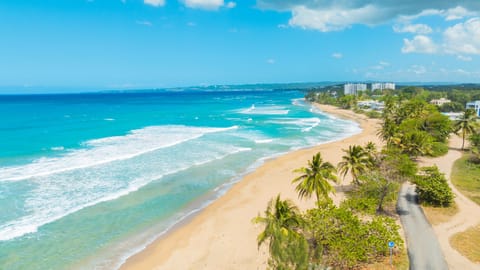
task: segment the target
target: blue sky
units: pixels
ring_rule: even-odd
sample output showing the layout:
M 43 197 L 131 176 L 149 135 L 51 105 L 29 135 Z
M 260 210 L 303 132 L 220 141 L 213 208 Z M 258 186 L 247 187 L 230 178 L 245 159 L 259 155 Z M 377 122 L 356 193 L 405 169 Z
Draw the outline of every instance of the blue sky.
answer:
M 480 2 L 476 0 L 451 1 L 439 0 L 356 0 L 346 1 L 324 0 L 144 0 L 18 0 L 0 2 L 0 91 L 43 91 L 36 89 L 94 90 L 147 88 L 219 84 L 334 81 L 356 81 L 373 80 L 403 82 L 407 81 L 480 82 Z

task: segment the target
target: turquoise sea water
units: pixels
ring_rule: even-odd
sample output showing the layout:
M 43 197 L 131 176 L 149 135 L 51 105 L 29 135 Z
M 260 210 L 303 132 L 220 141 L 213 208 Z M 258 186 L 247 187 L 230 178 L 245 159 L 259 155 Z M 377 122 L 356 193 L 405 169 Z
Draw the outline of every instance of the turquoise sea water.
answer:
M 18 96 L 0 96 L 0 225 L 0 269 L 116 269 L 126 259 L 189 215 L 199 210 L 222 194 L 236 181 L 267 159 L 292 150 L 346 137 L 361 131 L 356 124 L 325 115 L 304 102 L 300 91 L 246 91 L 212 92 L 184 91 L 176 92 Z

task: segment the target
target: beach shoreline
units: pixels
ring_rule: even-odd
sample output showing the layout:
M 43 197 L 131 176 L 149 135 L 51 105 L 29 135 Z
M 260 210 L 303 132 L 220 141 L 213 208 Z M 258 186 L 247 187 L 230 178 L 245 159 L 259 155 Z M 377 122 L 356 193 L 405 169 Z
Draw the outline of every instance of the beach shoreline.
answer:
M 378 145 L 382 144 L 376 136 L 376 131 L 379 121 L 360 115 L 348 110 L 343 110 L 333 106 L 314 104 L 323 112 L 341 118 L 356 121 L 362 129 L 360 133 L 349 137 L 307 148 L 293 151 L 267 161 L 236 183 L 222 196 L 194 215 L 184 220 L 167 233 L 161 236 L 155 240 L 143 250 L 127 259 L 120 269 L 265 269 L 267 265 L 268 253 L 266 247 L 257 248 L 256 237 L 262 228 L 251 223 L 251 220 L 265 209 L 269 200 L 280 193 L 283 198 L 292 199 L 302 210 L 314 207 L 314 200 L 299 200 L 291 182 L 294 177 L 293 170 L 306 165 L 307 161 L 316 153 L 320 151 L 324 159 L 336 164 L 341 160 L 342 150 L 353 144 L 364 144 L 371 141 Z M 338 202 L 343 198 L 342 193 L 337 193 L 333 200 Z M 348 176 L 344 183 L 349 181 Z

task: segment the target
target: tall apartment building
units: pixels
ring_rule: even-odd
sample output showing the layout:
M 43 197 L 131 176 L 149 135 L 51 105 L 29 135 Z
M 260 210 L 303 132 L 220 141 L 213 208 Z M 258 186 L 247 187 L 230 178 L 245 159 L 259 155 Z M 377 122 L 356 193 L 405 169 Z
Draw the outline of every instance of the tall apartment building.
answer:
M 381 90 L 390 89 L 395 90 L 395 83 L 372 83 L 371 90 Z
M 344 94 L 347 95 L 358 95 L 356 94 L 360 91 L 366 91 L 367 89 L 367 85 L 363 83 L 348 83 L 344 85 Z

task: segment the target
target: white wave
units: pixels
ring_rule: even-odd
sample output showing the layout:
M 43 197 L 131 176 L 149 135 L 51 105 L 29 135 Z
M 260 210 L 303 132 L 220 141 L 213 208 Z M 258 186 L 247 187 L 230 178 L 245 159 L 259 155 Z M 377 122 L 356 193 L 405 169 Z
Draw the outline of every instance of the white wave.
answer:
M 113 118 L 105 118 L 102 120 L 107 121 L 115 121 L 115 119 Z
M 303 98 L 298 98 L 296 99 L 292 99 L 291 102 L 292 100 L 292 105 L 299 106 L 305 106 L 305 99 Z
M 258 144 L 264 144 L 268 143 L 273 142 L 273 139 L 266 139 L 262 140 L 255 140 L 255 143 Z
M 319 126 L 322 121 L 322 120 L 316 117 L 311 117 L 313 118 L 283 118 L 266 121 L 264 122 L 266 123 L 282 125 L 290 126 L 294 126 L 297 128 L 285 127 L 288 129 L 301 129 L 302 132 L 307 132 L 311 131 L 315 127 Z
M 85 149 L 75 150 L 70 152 L 61 157 L 51 158 L 42 157 L 27 165 L 0 168 L 0 181 L 18 181 L 72 170 L 85 168 L 130 158 L 160 149 L 170 147 L 191 140 L 199 138 L 206 134 L 226 131 L 238 128 L 237 126 L 226 128 L 210 128 L 179 126 L 153 126 L 131 131 L 129 134 L 122 136 L 115 136 L 91 140 L 84 143 Z
M 242 152 L 250 151 L 253 149 L 224 145 L 217 145 L 207 150 L 208 157 L 199 158 L 202 154 L 191 154 L 187 153 L 183 155 L 193 157 L 189 160 L 182 156 L 173 166 L 157 157 L 146 164 L 142 161 L 130 162 L 130 167 L 126 169 L 124 164 L 108 168 L 104 168 L 97 171 L 88 170 L 52 175 L 43 178 L 39 178 L 34 181 L 37 185 L 25 202 L 24 207 L 27 215 L 0 225 L 0 241 L 10 240 L 31 233 L 37 232 L 40 227 L 88 207 L 120 198 L 138 190 L 148 184 L 165 176 L 179 172 L 195 166 L 200 166 Z M 121 181 L 121 177 L 127 177 L 126 181 Z M 135 177 L 136 173 L 142 176 Z M 127 179 L 132 176 L 132 180 Z
M 60 151 L 64 150 L 64 147 L 63 146 L 60 146 L 56 147 L 51 147 L 51 150 L 54 151 Z
M 243 109 L 238 110 L 237 112 L 242 114 L 257 115 L 287 115 L 290 111 L 284 107 L 278 106 L 265 106 L 257 107 L 253 104 L 251 107 Z

